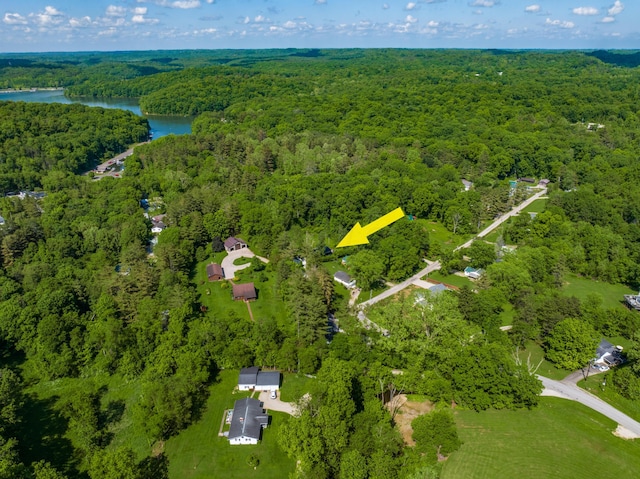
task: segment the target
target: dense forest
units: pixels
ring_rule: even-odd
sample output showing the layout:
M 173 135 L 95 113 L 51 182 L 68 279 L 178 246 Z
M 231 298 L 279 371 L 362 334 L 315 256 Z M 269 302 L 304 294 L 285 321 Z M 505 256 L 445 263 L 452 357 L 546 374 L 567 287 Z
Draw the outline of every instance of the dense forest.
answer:
M 128 113 L 70 105 L 1 103 L 0 169 L 3 193 L 22 188 L 43 188 L 45 198 L 0 197 L 0 338 L 4 350 L 0 381 L 0 477 L 50 478 L 161 477 L 167 474 L 166 457 L 149 451 L 197 421 L 221 370 L 255 365 L 316 376 L 307 399 L 299 398 L 300 415 L 281 428 L 280 446 L 298 465 L 299 478 L 437 478 L 441 465 L 437 459 L 459 447 L 450 405 L 476 410 L 536 408 L 541 385 L 527 365 L 515 359 L 514 351 L 532 342 L 544 348 L 548 359 L 566 370 L 583 366 L 581 359 L 558 353 L 580 340 L 589 349 L 603 336 L 640 341 L 638 313 L 605 306 L 597 293 L 582 300 L 560 292 L 567 274 L 637 288 L 640 269 L 638 102 L 640 70 L 613 65 L 579 52 L 534 52 L 367 50 L 300 51 L 171 52 L 39 57 L 2 60 L 0 86 L 67 86 L 68 96 L 139 97 L 144 112 L 197 116 L 192 135 L 163 137 L 141 146 L 126 160 L 124 176 L 93 181 L 77 174 L 97 161 L 147 137 L 147 121 Z M 349 269 L 365 291 L 403 280 L 424 266 L 423 258 L 442 261 L 444 273 L 471 265 L 487 272 L 473 287 L 430 297 L 428 307 L 417 305 L 414 295 L 402 295 L 366 313 L 390 331 L 383 336 L 350 318 L 346 292 L 333 282 L 331 266 L 348 255 Z M 247 273 L 275 304 L 249 318 L 206 299 L 199 279 L 205 264 L 218 257 L 221 240 L 237 234 L 270 263 L 253 262 Z M 530 194 L 525 186 L 514 188 L 510 181 L 525 176 L 550 179 L 546 209 L 533 217 L 522 214 L 506 225 L 495 245 L 477 240 L 464 252 L 434 238 L 430 224 L 439 224 L 461 243 Z M 47 406 L 64 424 L 69 443 L 52 454 L 53 445 L 34 452 L 29 443 L 30 412 L 39 401 L 33 392 L 65 383 L 67 393 Z M 399 391 L 427 396 L 436 410 L 414 421 L 414 447 L 403 442 L 385 399 Z M 370 237 L 371 244 L 326 254 L 356 222 L 367 223 L 400 206 L 416 220 L 404 219 Z M 616 387 L 629 398 L 640 399 L 640 365 L 632 361 L 612 374 Z M 142 209 L 143 199 L 154 204 L 167 226 L 152 245 L 151 222 Z M 111 403 L 110 394 L 124 385 L 135 389 L 134 401 Z M 344 317 L 344 333 L 327 336 L 327 315 Z M 511 332 L 500 331 L 500 314 L 508 308 L 514 312 Z M 116 425 L 137 439 L 124 441 Z M 460 180 L 472 180 L 473 188 L 466 192 Z M 306 270 L 293 260 L 306 258 Z

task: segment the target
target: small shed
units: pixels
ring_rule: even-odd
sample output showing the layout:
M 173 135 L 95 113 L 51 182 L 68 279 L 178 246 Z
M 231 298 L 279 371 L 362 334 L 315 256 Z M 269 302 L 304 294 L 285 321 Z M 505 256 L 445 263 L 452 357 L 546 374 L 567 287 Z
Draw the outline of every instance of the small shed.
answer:
M 234 300 L 252 301 L 257 299 L 257 293 L 253 283 L 247 283 L 243 284 L 234 284 L 232 292 Z
M 222 280 L 224 277 L 223 270 L 221 265 L 215 263 L 211 263 L 206 266 L 208 279 L 210 281 L 215 281 Z
M 224 247 L 227 252 L 236 251 L 248 247 L 247 243 L 242 239 L 231 236 L 224 241 Z

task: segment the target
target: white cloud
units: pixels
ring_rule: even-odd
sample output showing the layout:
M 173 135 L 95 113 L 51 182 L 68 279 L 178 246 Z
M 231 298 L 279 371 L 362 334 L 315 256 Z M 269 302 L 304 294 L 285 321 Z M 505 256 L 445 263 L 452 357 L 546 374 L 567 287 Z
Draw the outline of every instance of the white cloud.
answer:
M 212 4 L 215 3 L 215 0 L 206 0 L 208 4 Z
M 317 5 L 323 5 L 327 3 L 327 0 L 315 0 L 314 4 L 315 3 Z
M 415 23 L 419 20 L 411 15 L 407 15 L 405 19 L 405 22 L 410 23 Z
M 614 4 L 608 10 L 608 15 L 610 16 L 614 16 L 620 13 L 624 10 L 624 5 L 620 0 L 616 0 Z
M 17 13 L 5 13 L 3 20 L 4 23 L 7 24 L 12 25 L 25 24 L 27 23 L 27 19 L 21 15 Z
M 433 28 L 437 27 L 439 26 L 439 22 L 431 20 L 427 24 L 428 27 Z
M 172 2 L 169 6 L 174 8 L 185 9 L 189 9 L 196 8 L 200 6 L 200 1 L 198 0 L 179 0 L 181 1 L 176 1 Z
M 600 12 L 597 8 L 593 7 L 577 7 L 572 10 L 574 14 L 579 15 L 589 16 L 592 15 L 596 15 Z
M 265 17 L 261 15 L 259 15 L 254 18 L 254 22 L 259 23 L 261 23 L 265 21 Z
M 297 27 L 297 23 L 290 20 L 286 22 L 285 22 L 283 26 L 284 28 L 289 29 L 293 29 Z
M 143 15 L 134 15 L 131 20 L 134 23 L 144 23 L 145 21 L 145 19 Z
M 126 15 L 126 8 L 121 6 L 109 5 L 105 11 L 105 15 L 111 17 L 120 17 Z
M 534 4 L 525 7 L 525 11 L 529 13 L 536 13 L 540 11 L 541 10 L 541 6 L 536 4 Z
M 574 28 L 575 24 L 574 23 L 569 21 L 553 20 L 549 18 L 547 18 L 545 22 L 545 24 L 553 26 L 557 26 L 561 28 L 570 29 Z
M 83 16 L 85 17 L 77 18 L 71 18 L 69 21 L 70 26 L 73 27 L 85 27 L 91 25 L 92 22 L 90 17 L 88 16 Z
M 45 14 L 51 16 L 58 16 L 63 15 L 62 12 L 61 12 L 54 7 L 50 6 L 46 6 L 45 9 Z
M 135 16 L 136 15 L 145 15 L 147 12 L 147 7 L 136 7 L 133 12 Z
M 494 6 L 496 2 L 493 0 L 476 0 L 470 5 L 472 6 L 485 7 L 489 8 Z
M 416 8 L 417 4 L 418 3 L 412 2 L 408 2 L 405 7 L 405 10 L 412 10 Z
M 615 17 L 611 16 L 604 16 L 606 17 L 602 18 L 601 23 L 611 23 L 615 21 Z
M 390 6 L 386 3 L 385 2 L 382 6 L 383 9 L 385 10 L 390 8 Z

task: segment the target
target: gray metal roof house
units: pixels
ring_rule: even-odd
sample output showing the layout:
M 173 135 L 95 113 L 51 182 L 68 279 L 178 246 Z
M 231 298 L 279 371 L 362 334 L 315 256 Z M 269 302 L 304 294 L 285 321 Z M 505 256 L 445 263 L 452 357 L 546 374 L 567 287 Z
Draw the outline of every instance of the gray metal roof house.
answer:
M 259 371 L 258 367 L 255 366 L 241 369 L 238 381 L 238 389 L 242 391 L 247 390 L 269 391 L 278 390 L 280 387 L 280 383 L 281 375 L 279 371 Z
M 231 423 L 228 435 L 230 445 L 257 444 L 260 439 L 262 429 L 268 426 L 269 418 L 262 407 L 262 403 L 256 399 L 250 398 L 245 398 L 235 401 Z

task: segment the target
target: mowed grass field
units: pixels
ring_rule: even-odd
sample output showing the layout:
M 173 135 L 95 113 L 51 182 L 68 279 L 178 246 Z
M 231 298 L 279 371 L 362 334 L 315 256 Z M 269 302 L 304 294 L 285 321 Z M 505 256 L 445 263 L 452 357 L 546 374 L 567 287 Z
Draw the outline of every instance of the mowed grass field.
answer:
M 206 479 L 215 478 L 238 479 L 278 479 L 288 477 L 295 467 L 294 461 L 288 458 L 278 445 L 277 440 L 280 428 L 289 420 L 288 414 L 269 411 L 271 422 L 267 428 L 263 430 L 262 441 L 256 445 L 243 445 L 231 446 L 226 438 L 218 436 L 219 429 L 224 411 L 233 407 L 235 400 L 246 397 L 247 393 L 231 394 L 237 383 L 238 370 L 226 370 L 219 373 L 218 382 L 210 386 L 210 395 L 202 415 L 198 421 L 165 443 L 165 452 L 169 460 L 169 477 L 173 479 L 198 478 Z M 259 460 L 259 464 L 255 469 L 247 464 L 247 459 L 253 453 Z
M 617 426 L 614 422 L 578 403 L 558 398 L 544 397 L 536 409 L 516 411 L 487 411 L 479 413 L 471 411 L 456 411 L 456 420 L 463 445 L 444 463 L 441 479 L 501 479 L 505 478 L 534 479 L 548 478 L 577 479 L 604 477 L 635 478 L 640 470 L 640 441 L 627 441 L 614 436 L 611 431 Z
M 624 301 L 623 294 L 635 294 L 638 292 L 625 285 L 619 284 L 611 284 L 577 276 L 573 274 L 567 274 L 564 279 L 564 284 L 562 290 L 565 295 L 570 296 L 574 296 L 583 301 L 589 293 L 595 293 L 601 296 L 603 301 L 602 306 L 606 308 L 611 308 L 624 307 L 623 302 Z

